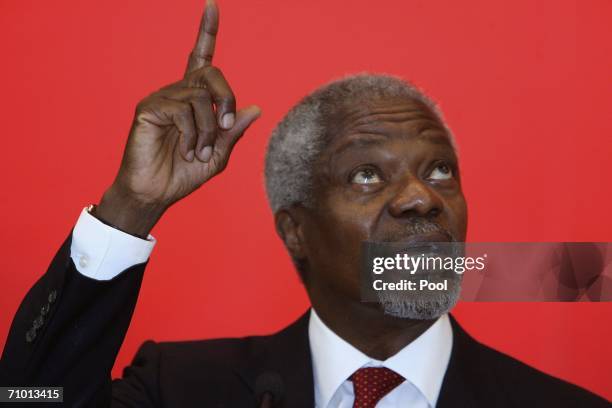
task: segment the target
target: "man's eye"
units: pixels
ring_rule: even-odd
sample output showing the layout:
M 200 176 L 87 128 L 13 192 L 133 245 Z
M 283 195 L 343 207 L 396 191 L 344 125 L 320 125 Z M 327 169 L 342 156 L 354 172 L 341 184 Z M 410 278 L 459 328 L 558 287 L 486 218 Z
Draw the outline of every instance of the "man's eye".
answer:
M 362 169 L 355 172 L 351 178 L 351 182 L 357 184 L 373 184 L 382 182 L 382 178 L 381 178 L 376 170 L 368 168 L 369 169 Z
M 453 177 L 453 173 L 452 169 L 448 165 L 444 163 L 439 163 L 433 170 L 429 175 L 429 179 L 434 180 L 447 180 L 452 178 Z

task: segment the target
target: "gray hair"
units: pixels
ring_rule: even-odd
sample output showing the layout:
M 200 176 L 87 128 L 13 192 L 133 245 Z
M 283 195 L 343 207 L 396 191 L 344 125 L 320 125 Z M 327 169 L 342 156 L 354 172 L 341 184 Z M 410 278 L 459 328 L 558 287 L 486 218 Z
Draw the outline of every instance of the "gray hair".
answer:
M 453 147 L 455 147 L 454 139 L 435 103 L 416 87 L 401 78 L 385 74 L 372 74 L 362 73 L 333 81 L 317 89 L 297 103 L 278 124 L 271 134 L 265 158 L 265 182 L 269 203 L 274 213 L 280 209 L 289 207 L 295 204 L 311 205 L 312 169 L 315 162 L 327 143 L 329 130 L 340 112 L 356 101 L 366 101 L 374 99 L 403 97 L 422 102 L 436 115 L 448 132 Z

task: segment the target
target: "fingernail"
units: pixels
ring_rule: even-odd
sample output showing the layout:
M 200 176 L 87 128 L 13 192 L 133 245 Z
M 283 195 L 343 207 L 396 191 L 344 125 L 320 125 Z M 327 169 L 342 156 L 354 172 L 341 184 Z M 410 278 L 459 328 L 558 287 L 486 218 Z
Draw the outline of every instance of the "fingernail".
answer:
M 186 155 L 186 159 L 190 162 L 192 162 L 194 158 L 195 153 L 194 150 L 189 150 Z
M 235 115 L 232 113 L 228 113 L 222 116 L 221 126 L 225 129 L 229 129 L 234 126 L 235 119 Z
M 206 146 L 200 151 L 199 156 L 200 161 L 204 162 L 208 162 L 212 156 L 212 147 L 210 146 Z

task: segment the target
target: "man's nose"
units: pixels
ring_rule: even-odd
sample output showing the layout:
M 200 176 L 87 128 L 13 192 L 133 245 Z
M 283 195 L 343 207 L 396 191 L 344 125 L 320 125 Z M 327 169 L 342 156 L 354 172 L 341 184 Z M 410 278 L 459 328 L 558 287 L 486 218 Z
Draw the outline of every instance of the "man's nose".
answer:
M 443 206 L 442 200 L 436 192 L 420 180 L 412 177 L 401 185 L 389 204 L 389 211 L 392 216 L 397 217 L 403 217 L 422 216 L 435 217 L 441 213 Z

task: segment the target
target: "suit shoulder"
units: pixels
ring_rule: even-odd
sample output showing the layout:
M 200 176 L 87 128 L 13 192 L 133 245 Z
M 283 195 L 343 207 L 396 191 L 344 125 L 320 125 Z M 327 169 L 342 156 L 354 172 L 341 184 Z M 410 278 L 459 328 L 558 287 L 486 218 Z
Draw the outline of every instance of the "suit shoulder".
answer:
M 160 359 L 171 361 L 173 365 L 181 366 L 183 367 L 193 365 L 203 366 L 210 365 L 218 365 L 225 366 L 237 364 L 251 357 L 264 347 L 265 347 L 272 335 L 263 335 L 259 336 L 252 336 L 229 338 L 221 338 L 201 340 L 181 341 L 164 342 L 154 343 L 160 356 Z
M 517 402 L 518 406 L 523 406 L 534 401 L 540 401 L 563 407 L 610 407 L 609 402 L 593 393 L 585 389 L 539 370 L 517 359 L 478 342 L 479 354 L 479 361 L 482 366 L 488 366 L 493 370 L 489 374 L 502 384 L 508 396 Z

